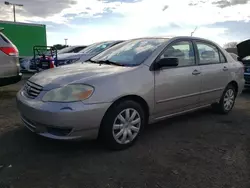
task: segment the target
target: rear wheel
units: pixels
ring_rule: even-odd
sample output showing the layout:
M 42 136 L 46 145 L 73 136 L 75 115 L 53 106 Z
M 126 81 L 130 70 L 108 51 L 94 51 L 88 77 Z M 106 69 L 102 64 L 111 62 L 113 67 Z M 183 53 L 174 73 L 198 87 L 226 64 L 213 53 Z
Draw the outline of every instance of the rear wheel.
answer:
M 111 107 L 106 114 L 102 123 L 100 132 L 100 136 L 109 148 L 117 150 L 124 149 L 132 145 L 137 139 L 138 138 L 145 123 L 145 114 L 141 106 L 141 105 L 136 102 L 129 100 L 125 101 L 123 101 L 118 104 Z
M 229 113 L 232 109 L 235 103 L 236 95 L 236 91 L 234 86 L 232 85 L 228 85 L 224 91 L 222 96 L 221 97 L 220 102 L 218 104 L 214 104 L 213 106 L 216 111 L 220 113 L 225 114 Z

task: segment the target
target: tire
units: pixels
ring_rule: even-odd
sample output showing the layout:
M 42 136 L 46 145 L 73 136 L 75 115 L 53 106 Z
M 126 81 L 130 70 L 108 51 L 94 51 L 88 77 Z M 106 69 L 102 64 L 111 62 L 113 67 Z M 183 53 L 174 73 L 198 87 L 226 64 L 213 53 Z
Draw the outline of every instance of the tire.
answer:
M 223 93 L 219 102 L 220 103 L 213 104 L 212 106 L 215 110 L 217 112 L 221 114 L 227 114 L 231 111 L 234 106 L 236 97 L 237 93 L 236 95 L 236 90 L 234 86 L 230 84 L 230 85 L 227 86 Z
M 137 139 L 140 135 L 143 128 L 146 122 L 145 113 L 141 105 L 134 101 L 130 100 L 126 100 L 116 104 L 115 104 L 109 109 L 105 115 L 101 125 L 100 132 L 100 137 L 108 148 L 114 150 L 120 150 L 125 149 L 133 145 Z

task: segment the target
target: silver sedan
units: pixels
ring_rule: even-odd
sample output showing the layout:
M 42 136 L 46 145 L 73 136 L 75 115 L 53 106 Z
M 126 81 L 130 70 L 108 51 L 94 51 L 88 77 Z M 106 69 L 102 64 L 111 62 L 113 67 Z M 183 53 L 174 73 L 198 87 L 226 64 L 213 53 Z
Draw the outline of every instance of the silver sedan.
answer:
M 92 139 L 99 137 L 110 147 L 114 149 L 123 149 L 128 147 L 136 141 L 145 124 L 155 122 L 173 116 L 189 112 L 212 105 L 214 109 L 221 113 L 227 114 L 232 110 L 236 98 L 242 91 L 244 84 L 244 70 L 242 64 L 234 60 L 231 56 L 215 43 L 204 39 L 189 37 L 176 37 L 174 38 L 142 38 L 130 40 L 119 44 L 105 51 L 84 63 L 78 63 L 44 71 L 31 77 L 17 95 L 17 102 L 21 117 L 27 128 L 40 135 L 51 138 L 64 140 L 85 138 Z

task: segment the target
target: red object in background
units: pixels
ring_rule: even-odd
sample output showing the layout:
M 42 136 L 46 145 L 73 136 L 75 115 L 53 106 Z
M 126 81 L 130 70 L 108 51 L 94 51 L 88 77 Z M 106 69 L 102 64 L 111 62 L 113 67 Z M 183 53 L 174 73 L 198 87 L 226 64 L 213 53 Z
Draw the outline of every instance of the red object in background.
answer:
M 55 66 L 54 65 L 54 61 L 52 57 L 48 57 L 48 59 L 50 63 L 50 68 L 54 68 Z
M 51 68 L 55 68 L 54 61 L 52 57 L 48 56 L 43 56 L 40 58 L 40 62 L 48 62 L 49 63 L 48 68 L 50 69 Z

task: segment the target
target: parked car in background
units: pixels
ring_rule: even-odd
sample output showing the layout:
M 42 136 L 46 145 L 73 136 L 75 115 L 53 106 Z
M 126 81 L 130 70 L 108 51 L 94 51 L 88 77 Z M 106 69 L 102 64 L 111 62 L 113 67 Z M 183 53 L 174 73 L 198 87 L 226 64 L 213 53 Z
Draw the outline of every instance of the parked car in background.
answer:
M 105 42 L 100 42 L 90 45 L 77 53 L 72 53 L 58 54 L 58 56 L 56 62 L 56 66 L 60 66 L 74 63 L 78 61 L 84 62 L 85 61 L 91 58 L 113 46 L 122 42 L 124 41 L 103 41 Z
M 58 54 L 71 53 L 77 53 L 87 47 L 88 46 L 83 45 L 85 46 L 70 46 L 57 51 Z
M 32 57 L 24 57 L 19 59 L 20 63 L 20 71 L 24 73 L 25 72 L 34 72 L 37 71 L 30 68 L 32 67 L 30 67 L 33 61 L 34 61 L 33 57 L 34 59 L 33 55 Z
M 84 63 L 78 63 L 41 72 L 31 77 L 17 95 L 17 105 L 24 123 L 31 131 L 43 136 L 55 139 L 68 140 L 84 138 L 93 139 L 99 136 L 111 149 L 123 149 L 132 145 L 141 133 L 145 124 L 157 122 L 166 118 L 203 108 L 211 105 L 220 113 L 227 114 L 232 110 L 236 98 L 241 92 L 244 86 L 243 67 L 241 63 L 236 61 L 223 49 L 214 43 L 205 39 L 189 37 L 175 37 L 173 38 L 143 38 L 131 40 L 121 43 L 103 52 Z
M 250 49 L 249 51 L 250 47 L 250 40 L 247 40 L 242 42 L 237 45 L 238 55 L 239 55 L 238 60 L 242 62 L 244 65 L 244 70 L 245 86 L 246 88 L 250 88 Z
M 20 64 L 21 72 L 36 72 L 36 66 L 34 65 L 35 61 L 34 62 L 34 57 L 32 56 L 33 57 L 29 57 L 21 58 L 20 60 Z M 72 53 L 77 53 L 87 47 L 86 45 L 81 45 L 77 46 L 72 46 L 66 47 L 62 49 L 57 51 L 57 54 Z
M 0 82 L 0 86 L 3 86 L 16 83 L 21 80 L 22 75 L 20 72 L 20 68 L 18 55 L 18 50 L 14 44 L 1 32 L 3 29 L 0 28 Z

